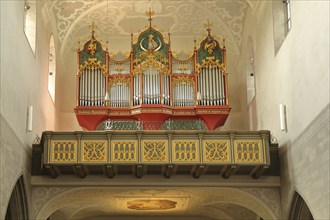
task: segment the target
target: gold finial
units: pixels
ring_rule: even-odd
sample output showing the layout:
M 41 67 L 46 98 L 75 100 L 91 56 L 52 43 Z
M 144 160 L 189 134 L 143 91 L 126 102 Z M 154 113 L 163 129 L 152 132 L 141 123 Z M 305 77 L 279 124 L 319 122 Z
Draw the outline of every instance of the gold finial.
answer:
M 207 19 L 207 23 L 204 24 L 204 27 L 206 27 L 208 32 L 208 35 L 210 35 L 211 27 L 213 27 L 213 24 L 208 20 Z
M 146 12 L 146 14 L 148 17 L 149 23 L 149 27 L 151 27 L 152 16 L 156 14 L 155 13 L 153 10 L 152 12 L 150 7 L 148 12 Z
M 89 26 L 90 30 L 91 28 L 92 37 L 94 38 L 95 29 L 97 28 L 97 27 L 94 22 L 93 20 L 93 23 L 90 25 Z

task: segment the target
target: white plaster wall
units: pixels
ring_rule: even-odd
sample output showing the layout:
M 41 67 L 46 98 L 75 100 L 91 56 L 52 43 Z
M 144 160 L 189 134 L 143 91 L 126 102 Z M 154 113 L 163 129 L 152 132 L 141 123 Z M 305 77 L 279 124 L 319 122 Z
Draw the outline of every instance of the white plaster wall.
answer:
M 258 129 L 269 129 L 279 141 L 281 154 L 281 181 L 283 217 L 287 218 L 293 190 L 297 190 L 304 199 L 311 210 L 315 219 L 329 219 L 329 117 L 321 116 L 328 112 L 329 98 L 329 1 L 291 1 L 292 27 L 276 57 L 274 51 L 273 21 L 272 12 L 272 2 L 259 2 L 259 11 L 248 12 L 244 30 L 244 40 L 241 60 L 246 58 L 247 38 L 251 36 L 255 45 L 256 95 L 254 102 L 256 117 L 252 117 L 252 107 L 249 108 L 251 124 L 256 124 Z M 285 104 L 287 109 L 287 131 L 280 131 L 279 112 L 279 103 Z M 315 123 L 320 126 L 316 129 L 312 129 Z M 241 72 L 245 72 L 245 68 L 241 68 Z M 312 141 L 302 141 L 304 138 Z M 321 126 L 321 122 L 326 123 Z
M 20 175 L 23 174 L 27 188 L 28 200 L 30 191 L 29 182 L 30 182 L 31 146 L 36 135 L 41 135 L 42 131 L 47 130 L 54 130 L 55 112 L 55 108 L 47 89 L 49 39 L 52 31 L 51 26 L 41 15 L 41 1 L 37 1 L 37 20 L 36 55 L 33 54 L 23 30 L 23 17 L 24 1 L 1 1 L 1 50 L 1 80 L 0 91 L 1 100 L 0 104 L 1 122 L 1 159 L 0 157 L 1 164 L 0 177 L 1 181 L 0 212 L 0 219 L 4 219 L 9 199 L 14 186 Z M 27 132 L 26 126 L 27 116 L 27 109 L 29 105 L 33 106 L 33 128 L 32 132 Z

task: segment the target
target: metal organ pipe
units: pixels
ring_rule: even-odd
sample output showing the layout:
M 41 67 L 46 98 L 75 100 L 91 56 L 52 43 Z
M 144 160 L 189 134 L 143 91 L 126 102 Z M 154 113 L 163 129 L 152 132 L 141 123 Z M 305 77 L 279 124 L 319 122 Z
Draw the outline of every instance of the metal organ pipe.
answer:
M 183 102 L 183 106 L 186 106 L 187 102 L 187 95 L 188 97 L 187 90 L 187 85 L 188 87 L 187 83 L 187 81 L 184 85 L 184 95 Z
M 96 105 L 99 106 L 100 104 L 100 94 L 101 94 L 100 90 L 101 88 L 100 77 L 99 73 L 100 75 L 100 71 L 101 70 L 97 69 L 96 84 Z
M 160 96 L 160 73 L 157 73 L 156 76 L 157 81 L 156 79 L 157 88 L 156 92 L 157 100 L 157 104 L 160 104 L 160 99 L 161 101 Z
M 89 95 L 89 69 L 85 70 L 85 78 L 84 76 L 85 80 L 85 106 L 88 106 L 88 101 L 89 97 L 88 93 Z
M 148 85 L 149 90 L 148 94 L 149 96 L 148 100 L 148 104 L 154 104 L 152 103 L 153 99 L 152 101 L 153 95 L 152 97 L 153 93 L 153 87 L 152 83 L 153 84 L 152 80 L 153 80 L 152 70 L 150 67 L 149 69 L 148 80 L 149 78 Z
M 137 89 L 137 77 L 135 74 L 133 77 L 133 105 L 137 105 L 136 101 Z
M 86 99 L 87 97 L 87 106 L 90 106 L 90 89 L 91 85 L 90 80 L 91 82 L 90 75 L 90 69 L 88 69 L 87 76 L 87 94 Z
M 200 100 L 197 100 L 199 105 L 201 104 L 201 100 L 199 99 L 201 99 L 200 95 L 201 95 L 201 85 L 200 78 L 200 74 L 197 74 L 197 88 L 198 86 L 197 92 L 199 95 L 196 97 Z
M 222 86 L 222 103 L 224 106 L 226 102 L 225 91 L 225 87 L 224 83 L 225 81 L 224 80 L 223 71 L 221 71 Z
M 95 97 L 94 101 L 95 99 L 94 105 L 97 106 L 98 106 L 99 96 L 98 98 L 99 94 L 99 90 L 100 88 L 98 82 L 99 84 L 99 71 L 97 68 L 95 72 L 94 70 L 94 74 L 97 76 L 93 77 L 95 81 L 94 88 L 95 93 Z
M 209 102 L 210 104 L 208 105 L 213 105 L 213 86 L 212 82 L 213 78 L 213 69 L 210 65 L 209 70 L 209 74 L 208 72 L 209 78 L 208 84 L 209 90 Z
M 91 73 L 92 83 L 91 92 L 92 96 L 92 100 L 91 105 L 94 106 L 95 106 L 95 73 L 92 69 Z
M 151 95 L 152 93 L 151 100 L 151 104 L 155 104 L 156 102 L 155 103 L 156 99 L 155 101 L 156 97 L 156 83 L 155 85 L 156 79 L 154 78 L 156 78 L 153 68 L 151 70 L 151 85 L 150 85 L 152 89 Z
M 219 80 L 218 79 L 219 83 L 219 102 L 221 106 L 223 104 L 222 100 L 223 96 L 222 90 L 223 91 L 222 76 L 222 72 L 219 68 L 218 70 L 218 74 Z
M 143 104 L 146 104 L 146 75 L 147 74 L 143 73 Z
M 220 105 L 220 101 L 221 91 L 220 93 L 221 89 L 220 80 L 220 75 L 219 75 L 220 73 L 218 68 L 216 68 L 216 87 L 217 103 L 215 104 Z
M 83 74 L 79 77 L 80 88 L 79 86 L 79 105 L 82 106 L 84 105 L 83 100 L 84 102 L 83 91 L 84 91 L 83 84 L 84 81 Z
M 203 76 L 203 80 L 202 78 L 203 82 L 203 105 L 206 105 L 206 68 L 204 68 L 202 69 L 203 73 L 202 71 L 203 75 L 202 73 Z
M 212 82 L 213 86 L 213 105 L 216 105 L 216 99 L 217 101 L 216 94 L 217 89 L 216 84 L 216 73 L 217 75 L 216 70 L 216 69 L 217 68 L 213 67 L 213 72 L 212 77 L 213 75 L 212 79 L 213 78 Z
M 157 96 L 158 98 L 157 91 L 158 84 L 157 81 L 157 76 L 154 70 L 153 69 L 153 74 L 152 72 L 153 77 L 153 81 L 152 85 L 154 89 L 153 94 L 153 104 L 157 104 Z
M 166 80 L 166 86 L 165 84 L 166 90 L 166 94 L 165 92 L 166 100 L 166 104 L 169 105 L 170 105 L 169 94 L 170 96 L 169 92 L 169 88 L 170 90 L 169 85 L 170 87 L 169 82 L 170 82 L 169 79 L 169 75 L 167 75 L 165 76 Z
M 140 96 L 141 98 L 140 90 L 141 92 L 140 88 L 141 84 L 140 86 L 140 80 L 143 80 L 139 78 L 141 77 L 142 79 L 142 76 L 141 75 L 137 75 L 137 98 L 136 96 L 137 101 L 137 105 L 138 105 L 142 104 L 140 102 Z

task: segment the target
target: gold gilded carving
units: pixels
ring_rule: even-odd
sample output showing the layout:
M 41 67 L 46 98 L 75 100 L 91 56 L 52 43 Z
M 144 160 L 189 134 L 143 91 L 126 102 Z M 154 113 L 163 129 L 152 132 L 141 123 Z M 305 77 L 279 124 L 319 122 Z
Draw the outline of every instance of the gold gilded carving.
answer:
M 129 86 L 130 84 L 130 78 L 122 76 L 118 75 L 120 76 L 118 76 L 110 78 L 109 82 L 110 86 L 111 87 L 112 87 L 116 85 L 122 85 Z
M 52 163 L 73 163 L 77 162 L 77 142 L 75 141 L 51 141 L 50 161 Z
M 192 78 L 185 76 L 181 76 L 179 77 L 173 78 L 173 85 L 177 85 L 179 84 L 183 85 L 187 84 L 188 85 L 192 85 L 193 87 L 194 83 L 194 82 Z
M 94 40 L 92 39 L 87 48 L 87 50 L 91 55 L 95 55 L 96 48 L 96 44 Z
M 141 74 L 143 73 L 145 69 L 152 67 L 157 68 L 160 73 L 164 74 L 168 74 L 169 72 L 168 64 L 168 60 L 161 52 L 157 51 L 153 52 L 145 51 L 141 53 L 140 53 L 137 58 L 135 58 L 133 62 L 135 66 L 133 72 L 135 74 Z
M 82 161 L 85 162 L 106 162 L 106 141 L 82 141 Z
M 83 65 L 82 63 L 79 67 L 79 74 L 82 74 L 83 72 L 83 70 L 88 69 L 94 70 L 98 68 L 101 69 L 102 73 L 105 75 L 106 75 L 106 71 L 107 71 L 106 65 L 102 65 L 100 61 L 97 61 L 97 58 L 89 58 L 87 62 L 86 60 Z
M 261 141 L 257 140 L 243 140 L 241 141 L 234 141 L 235 157 L 235 161 L 238 162 L 254 163 L 258 162 L 262 162 L 262 146 Z
M 220 63 L 220 60 L 216 59 L 212 56 L 213 57 L 206 57 L 204 60 L 203 59 L 201 64 L 197 64 L 198 71 L 199 70 L 202 68 L 214 68 L 214 67 L 224 70 L 224 63 Z
M 229 141 L 206 141 L 203 143 L 204 153 L 204 161 L 207 162 L 230 162 L 229 155 Z
M 137 162 L 137 142 L 135 141 L 112 141 L 112 162 Z
M 172 145 L 174 148 L 174 157 L 173 161 L 176 162 L 198 162 L 199 155 L 198 148 L 198 141 L 174 141 L 173 140 Z
M 146 162 L 167 162 L 167 157 L 168 159 L 167 153 L 168 155 L 167 148 L 167 142 L 165 141 L 144 141 L 142 142 L 143 150 L 143 161 Z

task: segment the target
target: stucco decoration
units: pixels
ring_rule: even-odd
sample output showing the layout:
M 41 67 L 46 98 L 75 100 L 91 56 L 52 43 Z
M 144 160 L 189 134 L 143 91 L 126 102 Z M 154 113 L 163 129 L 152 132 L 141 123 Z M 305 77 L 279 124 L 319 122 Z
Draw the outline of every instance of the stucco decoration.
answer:
M 224 1 L 210 0 L 208 1 L 200 1 L 200 5 L 201 4 L 216 15 L 218 17 L 222 19 L 227 25 L 235 37 L 236 40 L 239 47 L 241 47 L 242 43 L 242 37 L 243 25 L 248 6 L 248 5 L 247 1 L 243 0 L 231 1 Z
M 149 2 L 145 1 L 138 2 L 134 1 L 104 1 L 91 0 L 89 1 L 64 1 L 57 0 L 47 2 L 55 16 L 58 32 L 58 37 L 61 44 L 61 54 L 76 48 L 70 48 L 80 40 L 86 40 L 89 35 L 87 24 L 94 22 L 98 25 L 97 36 L 105 41 L 111 38 L 125 38 L 129 39 L 131 33 L 137 33 L 143 29 L 148 22 L 143 11 L 147 9 Z M 196 36 L 198 39 L 205 31 L 203 24 L 206 20 L 210 20 L 214 24 L 213 28 L 214 32 L 227 39 L 228 47 L 237 54 L 242 43 L 242 38 L 243 22 L 247 11 L 248 5 L 247 1 L 243 0 L 233 1 L 220 1 L 210 0 L 202 1 L 192 0 L 190 1 L 153 1 L 151 5 L 151 9 L 156 11 L 154 18 L 154 22 L 161 31 L 171 32 L 173 36 Z
M 250 188 L 242 188 L 242 190 L 251 194 L 259 199 L 266 204 L 272 210 L 278 219 L 279 218 L 281 217 L 280 198 L 279 189 L 273 188 L 258 188 L 252 187 Z
M 32 187 L 32 204 L 33 212 L 34 216 L 36 216 L 41 208 L 50 200 L 54 198 L 53 197 L 71 188 L 67 187 Z
M 76 1 L 72 0 L 66 1 L 56 0 L 58 1 L 48 1 L 48 4 L 50 4 L 50 7 L 54 14 L 56 19 L 58 34 L 58 38 L 61 43 L 64 38 L 66 33 L 71 24 L 79 17 L 79 15 L 88 9 L 98 4 L 100 2 L 96 0 L 82 1 Z

